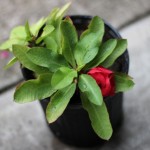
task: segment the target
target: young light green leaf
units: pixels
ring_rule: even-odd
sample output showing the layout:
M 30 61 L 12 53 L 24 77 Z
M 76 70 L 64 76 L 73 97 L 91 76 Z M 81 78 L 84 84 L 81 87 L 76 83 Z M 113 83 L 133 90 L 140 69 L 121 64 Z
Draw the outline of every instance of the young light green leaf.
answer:
M 31 48 L 30 51 L 28 51 L 27 55 L 30 60 L 35 64 L 40 66 L 48 68 L 51 72 L 54 72 L 59 68 L 64 66 L 69 67 L 69 66 L 66 61 L 62 55 L 58 54 L 57 53 L 46 48 L 40 47 L 34 47 L 36 48 Z
M 97 55 L 98 51 L 99 47 L 98 49 L 97 40 L 97 35 L 96 37 L 94 33 L 90 33 L 92 34 L 89 34 L 83 38 L 83 39 L 78 42 L 75 48 L 74 52 L 74 56 L 76 61 L 78 65 L 78 69 L 81 66 L 83 66 L 89 62 Z
M 77 77 L 77 72 L 73 69 L 71 69 L 66 67 L 62 67 L 60 68 L 53 74 L 51 82 L 53 88 L 56 89 L 60 89 L 65 87 L 72 83 L 74 78 Z
M 54 9 L 47 19 L 47 20 L 46 24 L 51 25 L 53 25 L 55 29 L 51 34 L 50 37 L 52 37 L 55 41 L 57 44 L 57 52 L 60 54 L 62 54 L 62 50 L 61 43 L 62 45 L 61 41 L 62 43 L 61 36 L 60 25 L 65 12 L 67 10 L 70 5 L 70 3 L 67 4 L 63 7 L 60 9 Z
M 31 31 L 34 36 L 37 36 L 39 32 L 39 30 L 43 27 L 47 20 L 47 18 L 41 18 L 39 21 L 31 26 Z
M 26 44 L 25 40 L 19 39 L 10 39 L 6 41 L 0 45 L 0 50 L 8 50 L 12 51 L 12 45 L 18 44 L 21 45 L 25 45 Z
M 5 69 L 7 69 L 14 65 L 18 60 L 16 57 L 13 57 L 4 68 Z
M 10 39 L 16 39 L 25 40 L 26 38 L 26 34 L 25 27 L 23 26 L 18 26 L 14 28 L 13 28 L 10 35 Z
M 54 23 L 56 18 L 56 16 L 59 10 L 59 8 L 54 8 L 50 13 L 47 18 L 46 24 L 49 24 L 50 25 Z
M 97 66 L 105 60 L 112 52 L 116 46 L 117 44 L 117 40 L 115 39 L 111 39 L 105 42 L 105 43 L 100 46 L 99 51 L 95 58 L 84 67 L 87 69 L 93 68 Z
M 71 2 L 68 3 L 61 8 L 58 12 L 56 16 L 56 19 L 61 18 L 65 15 L 64 14 L 70 6 L 71 4 Z
M 38 44 L 48 36 L 49 36 L 54 29 L 55 28 L 51 25 L 46 25 L 43 30 L 43 32 L 41 36 L 36 40 L 36 44 Z
M 88 112 L 90 120 L 91 120 L 91 124 L 96 134 L 101 138 L 105 140 L 109 140 L 112 135 L 113 130 L 110 122 L 109 115 L 107 111 L 107 109 L 104 102 L 103 102 L 101 106 L 93 105 L 95 104 L 91 103 L 85 95 L 85 94 L 82 93 L 81 96 L 82 104 L 85 110 Z
M 32 38 L 32 34 L 30 30 L 30 27 L 28 21 L 27 21 L 25 25 L 25 31 L 27 36 L 26 37 L 27 41 L 30 41 Z
M 127 40 L 123 39 L 119 39 L 118 41 L 117 39 L 117 44 L 115 48 L 111 54 L 112 55 L 109 55 L 105 61 L 101 63 L 102 66 L 106 68 L 111 67 L 117 58 L 123 54 L 127 48 Z
M 13 41 L 12 40 L 8 40 L 6 41 L 2 43 L 1 42 L 0 49 L 1 50 L 3 51 L 4 50 L 10 50 L 12 47 Z
M 46 44 L 46 48 L 47 48 L 55 52 L 57 52 L 58 46 L 56 42 L 52 37 L 49 36 L 44 39 L 44 43 Z
M 75 68 L 76 66 L 75 60 L 73 52 L 76 45 L 78 41 L 78 37 L 77 32 L 74 25 L 72 24 L 70 20 L 67 19 L 61 23 L 61 30 L 63 39 L 62 46 L 62 52 L 67 61 Z
M 83 93 L 87 96 L 90 101 L 91 102 L 96 105 L 102 105 L 103 99 L 102 94 L 100 88 L 97 84 L 95 80 L 90 76 L 85 74 L 83 74 L 79 76 L 79 82 L 78 84 L 79 88 L 81 91 Z
M 25 45 L 26 43 L 26 36 L 25 27 L 23 26 L 18 26 L 14 28 L 13 28 L 10 34 L 10 38 L 6 41 L 0 45 L 0 50 L 5 50 L 9 49 L 11 52 L 12 48 L 12 45 L 17 44 L 21 45 Z
M 33 71 L 39 74 L 44 73 L 50 72 L 47 68 L 39 66 L 33 63 L 29 58 L 27 54 L 27 52 L 29 49 L 28 47 L 19 45 L 13 45 L 13 53 L 15 56 L 24 67 L 28 68 L 28 69 Z
M 51 87 L 51 80 L 52 74 L 50 73 L 46 74 L 44 74 L 40 75 L 37 79 L 29 80 L 18 86 L 14 94 L 14 98 L 15 102 L 20 103 L 22 103 L 31 102 L 35 100 L 42 99 L 46 98 L 50 96 L 55 92 L 57 91 L 55 90 Z
M 49 123 L 51 123 L 57 120 L 58 117 L 60 117 L 66 108 L 71 98 L 75 92 L 76 86 L 76 84 L 74 83 L 62 89 L 57 91 L 55 95 L 51 98 L 50 102 L 47 107 L 46 112 L 46 117 Z
M 120 73 L 115 73 L 115 90 L 116 94 L 118 92 L 123 92 L 128 90 L 132 88 L 133 88 L 134 84 L 134 82 L 133 82 L 131 77 L 126 74 Z
M 96 33 L 98 35 L 98 39 L 97 39 L 99 43 L 101 42 L 104 34 L 104 23 L 102 19 L 97 16 L 93 17 L 88 27 L 88 29 L 84 31 L 80 37 L 80 39 L 84 38 L 86 36 L 91 33 Z

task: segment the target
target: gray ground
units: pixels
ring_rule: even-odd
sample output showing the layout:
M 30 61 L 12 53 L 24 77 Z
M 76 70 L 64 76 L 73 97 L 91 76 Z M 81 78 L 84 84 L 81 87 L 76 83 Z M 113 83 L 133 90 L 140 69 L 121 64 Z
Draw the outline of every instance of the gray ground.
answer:
M 150 61 L 150 53 L 149 49 L 150 45 L 150 0 L 133 0 L 135 1 L 127 0 L 81 0 L 83 1 L 75 0 L 73 3 L 68 14 L 79 14 L 98 15 L 100 16 L 109 22 L 115 27 L 119 29 L 124 38 L 127 38 L 129 43 L 130 63 L 130 75 L 134 77 L 136 85 L 132 91 L 125 93 L 124 107 L 125 117 L 124 123 L 121 129 L 112 141 L 102 147 L 101 150 L 111 150 L 112 148 L 116 150 L 150 150 L 150 121 L 149 117 L 150 113 L 149 91 L 150 81 L 148 73 L 150 70 L 149 59 Z M 59 142 L 49 131 L 46 125 L 43 113 L 37 101 L 29 104 L 21 105 L 14 103 L 12 97 L 14 90 L 14 88 L 5 91 L 12 84 L 23 78 L 22 77 L 17 65 L 11 69 L 4 71 L 2 68 L 8 60 L 0 59 L 0 136 L 0 150 L 75 150 L 78 148 L 72 148 Z M 42 0 L 0 0 L 0 42 L 6 39 L 12 27 L 19 24 L 23 24 L 28 18 L 31 23 L 43 16 L 48 14 L 52 7 L 64 4 L 64 1 L 59 0 L 55 1 Z

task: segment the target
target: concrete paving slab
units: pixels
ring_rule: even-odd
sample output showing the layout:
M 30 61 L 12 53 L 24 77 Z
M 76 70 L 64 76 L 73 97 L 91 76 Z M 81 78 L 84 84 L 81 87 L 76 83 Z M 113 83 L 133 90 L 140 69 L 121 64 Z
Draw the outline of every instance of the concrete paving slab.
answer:
M 150 113 L 149 90 L 150 82 L 149 73 L 150 67 L 149 63 L 150 57 L 150 53 L 149 49 L 150 45 L 150 29 L 149 31 L 150 23 L 150 16 L 126 28 L 121 31 L 123 37 L 127 38 L 129 43 L 130 63 L 130 75 L 132 75 L 136 84 L 133 90 L 129 92 L 125 93 L 124 104 L 124 123 L 121 128 L 112 141 L 104 145 L 103 147 L 94 149 L 95 150 L 111 150 L 112 148 L 116 150 L 149 150 L 150 144 L 150 121 L 149 117 Z M 12 97 L 14 90 L 13 88 L 12 90 L 0 96 L 0 150 L 64 150 L 77 150 L 77 148 L 70 147 L 59 142 L 51 133 L 47 127 L 45 121 L 41 108 L 38 102 L 34 102 L 29 104 L 22 105 L 14 103 Z
M 149 12 L 150 8 L 150 1 L 148 0 L 138 0 L 134 1 L 128 0 L 93 0 L 95 1 L 87 0 L 72 0 L 74 2 L 73 3 L 68 13 L 69 14 L 77 14 L 94 15 L 98 15 L 105 19 L 117 28 L 129 21 L 136 18 L 141 15 L 146 14 Z M 60 6 L 71 0 L 66 0 L 65 1 L 59 0 L 55 1 L 43 0 L 44 1 L 38 0 L 0 0 L 0 12 L 1 10 L 0 17 L 0 43 L 4 40 L 8 38 L 9 33 L 11 29 L 12 28 L 17 25 L 24 24 L 27 19 L 32 23 L 39 19 L 40 18 L 47 15 L 53 7 Z M 5 60 L 0 59 L 0 89 L 7 85 L 17 81 L 17 80 L 22 78 L 22 76 L 18 67 L 14 67 L 6 71 L 2 70 L 3 66 L 8 62 L 9 58 Z

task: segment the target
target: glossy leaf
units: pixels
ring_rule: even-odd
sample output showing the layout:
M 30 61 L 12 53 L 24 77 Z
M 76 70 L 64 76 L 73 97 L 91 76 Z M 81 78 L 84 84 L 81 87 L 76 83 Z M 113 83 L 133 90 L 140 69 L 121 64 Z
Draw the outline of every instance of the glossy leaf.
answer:
M 31 48 L 29 52 L 27 54 L 28 58 L 35 64 L 40 66 L 48 68 L 50 71 L 54 72 L 61 67 L 66 66 L 68 67 L 68 65 L 66 61 L 62 55 L 58 54 L 57 53 L 46 48 L 40 47 L 34 47 L 36 48 Z
M 102 66 L 106 68 L 111 67 L 117 58 L 123 54 L 127 48 L 127 40 L 123 39 L 119 39 L 118 41 L 117 39 L 117 44 L 115 48 L 111 54 L 112 55 L 109 55 L 105 61 L 101 63 Z
M 90 101 L 91 102 L 96 105 L 102 105 L 103 98 L 102 95 L 100 88 L 97 84 L 95 80 L 90 76 L 85 74 L 83 74 L 79 76 L 79 84 L 78 82 L 79 88 L 81 91 L 83 93 L 87 96 Z
M 74 25 L 73 25 L 69 19 L 67 19 L 61 23 L 61 30 L 63 39 L 62 46 L 62 52 L 67 61 L 75 68 L 76 66 L 74 55 L 74 49 L 78 41 L 78 37 L 77 32 Z
M 25 82 L 18 86 L 15 92 L 14 97 L 14 98 L 17 103 L 23 103 L 30 102 L 35 100 L 42 99 L 46 98 L 50 96 L 55 92 L 57 91 L 53 89 L 52 90 L 51 84 L 51 80 L 52 74 L 43 74 L 39 76 L 38 79 L 29 80 Z
M 46 112 L 46 117 L 49 123 L 51 123 L 57 120 L 58 118 L 59 117 L 60 117 L 66 108 L 71 98 L 75 92 L 76 86 L 76 84 L 74 83 L 62 89 L 57 91 L 55 95 L 51 98 L 50 102 L 47 107 Z
M 24 67 L 28 68 L 28 69 L 33 71 L 39 74 L 43 73 L 50 72 L 47 68 L 42 67 L 35 64 L 31 61 L 27 54 L 27 52 L 29 49 L 28 47 L 19 45 L 13 45 L 13 53 L 15 56 Z
M 51 83 L 53 88 L 56 89 L 60 89 L 65 87 L 72 83 L 74 78 L 77 77 L 77 72 L 75 70 L 67 68 L 68 67 L 62 67 L 60 68 L 53 74 Z
M 98 106 L 90 102 L 86 96 L 84 95 L 86 94 L 81 94 L 81 97 L 83 108 L 88 112 L 90 120 L 91 120 L 91 124 L 96 134 L 101 138 L 105 140 L 109 140 L 112 135 L 113 130 L 109 119 L 109 115 L 107 111 L 107 109 L 104 102 L 103 102 L 101 106 Z
M 134 82 L 133 82 L 131 77 L 126 74 L 120 73 L 115 73 L 115 92 L 123 92 L 128 90 L 132 88 L 133 88 L 134 84 Z
M 117 44 L 117 40 L 115 39 L 111 39 L 105 42 L 105 43 L 100 46 L 99 51 L 95 58 L 89 63 L 85 66 L 85 67 L 89 69 L 92 68 L 96 67 L 97 66 L 105 60 L 112 52 L 115 48 Z

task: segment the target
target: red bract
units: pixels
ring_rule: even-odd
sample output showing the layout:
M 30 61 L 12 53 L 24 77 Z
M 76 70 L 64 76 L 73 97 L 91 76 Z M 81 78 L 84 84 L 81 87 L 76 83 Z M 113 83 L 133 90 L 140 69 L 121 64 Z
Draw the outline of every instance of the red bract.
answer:
M 114 72 L 110 70 L 103 67 L 99 67 L 101 66 L 93 68 L 87 73 L 87 74 L 93 77 L 96 81 L 100 88 L 102 92 L 102 94 L 104 97 L 107 96 L 113 96 L 115 93 L 115 85 L 114 76 Z

